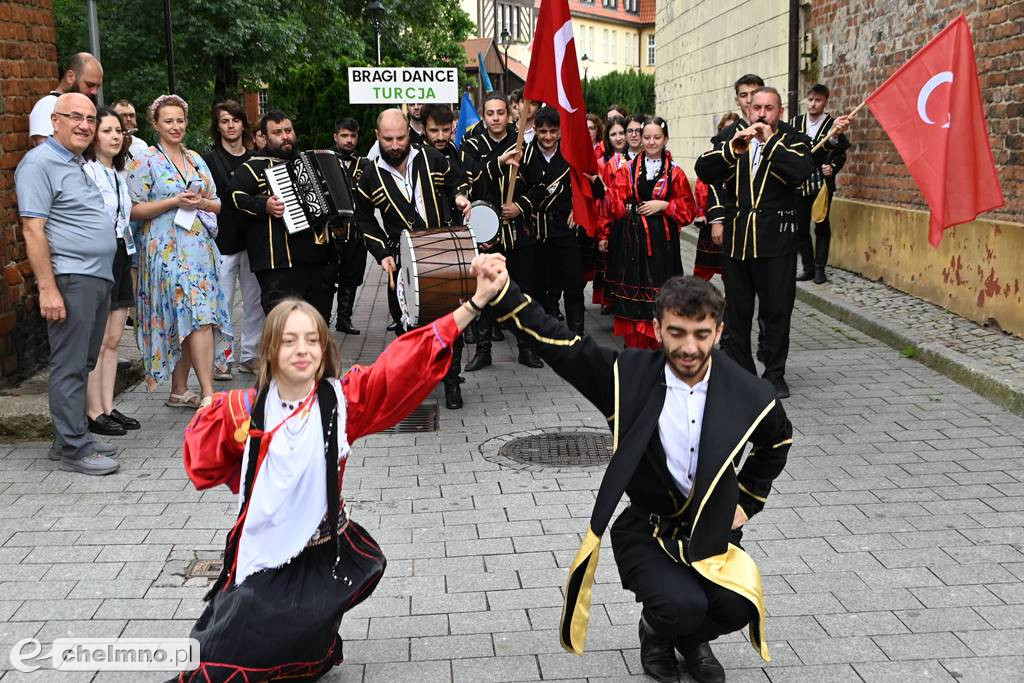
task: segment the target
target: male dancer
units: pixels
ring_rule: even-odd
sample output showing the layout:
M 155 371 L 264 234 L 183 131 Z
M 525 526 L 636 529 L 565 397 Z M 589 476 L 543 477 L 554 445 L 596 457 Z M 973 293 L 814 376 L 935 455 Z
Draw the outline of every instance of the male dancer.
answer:
M 846 152 L 850 144 L 843 132 L 849 125 L 849 119 L 845 116 L 834 118 L 824 111 L 830 96 L 828 87 L 820 83 L 812 86 L 807 93 L 807 113 L 795 117 L 792 126 L 811 139 L 812 149 L 825 141 L 813 155 L 815 167 L 811 177 L 801 185 L 798 203 L 798 247 L 803 269 L 796 279 L 800 281 L 812 280 L 817 284 L 824 284 L 827 280 L 825 269 L 827 263 L 831 236 L 829 213 L 836 186 L 836 177 L 846 161 Z M 822 186 L 826 185 L 828 201 L 824 220 L 815 223 L 815 238 L 813 248 L 811 238 L 812 208 Z
M 701 155 L 694 166 L 698 176 L 708 185 L 722 183 L 738 188 L 735 214 L 724 224 L 723 275 L 726 290 L 728 338 L 723 346 L 730 357 L 752 373 L 756 373 L 750 349 L 751 329 L 755 294 L 759 305 L 759 317 L 765 322 L 764 359 L 764 378 L 773 383 L 778 399 L 791 395 L 785 379 L 785 367 L 788 354 L 791 316 L 795 299 L 796 215 L 797 188 L 813 171 L 809 139 L 781 120 L 783 109 L 781 95 L 773 88 L 758 88 L 752 96 L 749 112 L 755 123 L 736 132 L 730 141 L 720 141 L 715 148 Z
M 715 287 L 697 277 L 671 277 L 660 289 L 654 326 L 661 350 L 608 349 L 567 329 L 510 281 L 491 304 L 499 320 L 519 335 L 535 340 L 543 360 L 598 408 L 612 426 L 614 454 L 601 482 L 587 532 L 570 570 L 559 632 L 563 647 L 582 655 L 601 538 L 624 492 L 631 501 L 611 527 L 611 541 L 621 582 L 644 605 L 639 625 L 640 655 L 643 670 L 660 682 L 678 680 L 677 650 L 691 676 L 701 683 L 725 681 L 724 670 L 710 648 L 709 641 L 750 624 L 751 644 L 766 661 L 768 652 L 764 637 L 765 604 L 759 571 L 753 560 L 738 546 L 744 524 L 763 508 L 773 481 L 783 469 L 792 440 L 792 428 L 769 383 L 746 372 L 715 346 L 722 332 L 723 299 Z M 737 467 L 748 441 L 754 445 L 741 468 Z
M 330 242 L 330 232 L 326 225 L 289 234 L 283 220 L 285 206 L 281 199 L 271 194 L 265 175 L 266 168 L 295 159 L 297 152 L 297 138 L 290 116 L 279 110 L 271 110 L 262 117 L 259 130 L 267 142 L 263 152 L 254 156 L 235 170 L 229 183 L 233 206 L 250 217 L 244 226 L 250 265 L 260 285 L 262 308 L 268 314 L 278 301 L 289 296 L 297 296 L 312 304 L 326 320 L 330 319 L 334 290 L 333 270 L 330 261 L 333 248 Z
M 337 287 L 337 317 L 335 327 L 337 331 L 351 335 L 360 335 L 360 330 L 353 327 L 351 318 L 356 294 L 363 281 L 366 262 L 366 249 L 363 237 L 352 218 L 343 219 L 338 218 L 330 223 L 338 258 Z M 343 160 L 354 194 L 356 185 L 363 170 L 370 162 L 357 154 L 359 124 L 354 118 L 346 117 L 336 121 L 334 134 L 335 150 Z
M 522 174 L 518 175 L 511 202 L 507 202 L 507 189 L 511 182 L 511 166 L 499 162 L 499 158 L 515 147 L 517 137 L 515 128 L 509 125 L 508 100 L 504 95 L 492 92 L 485 96 L 483 107 L 484 132 L 464 140 L 461 150 L 463 164 L 471 180 L 473 199 L 487 201 L 500 209 L 504 220 L 495 249 L 506 253 L 510 271 L 525 290 L 532 292 L 535 285 L 536 235 L 529 223 L 521 218 L 527 183 Z M 465 368 L 468 373 L 492 365 L 491 342 L 504 339 L 488 311 L 477 320 L 478 342 L 475 354 Z M 532 368 L 544 367 L 541 361 L 528 344 L 519 343 L 518 362 Z M 524 109 L 521 121 L 525 124 L 528 112 Z

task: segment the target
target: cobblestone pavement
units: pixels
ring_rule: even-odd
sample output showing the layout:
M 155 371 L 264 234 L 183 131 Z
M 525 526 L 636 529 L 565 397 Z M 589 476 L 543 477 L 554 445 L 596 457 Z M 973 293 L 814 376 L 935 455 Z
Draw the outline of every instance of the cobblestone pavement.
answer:
M 745 546 L 761 565 L 768 599 L 768 635 L 774 661 L 764 666 L 739 633 L 723 638 L 714 647 L 734 681 L 1020 681 L 1024 665 L 1024 633 L 1019 616 L 1024 600 L 1024 421 L 918 363 L 805 305 L 798 303 L 788 375 L 794 396 L 785 403 L 797 433 L 789 462 L 763 512 L 748 525 Z M 344 490 L 352 516 L 376 535 L 390 561 L 375 595 L 346 616 L 342 627 L 347 661 L 325 681 L 437 681 L 620 680 L 641 678 L 635 629 L 640 609 L 618 582 L 609 542 L 598 572 L 587 652 L 581 659 L 560 650 L 556 630 L 566 572 L 586 525 L 602 469 L 504 467 L 496 451 L 510 436 L 560 429 L 605 430 L 603 418 L 549 371 L 515 365 L 511 343 L 497 344 L 494 367 L 466 375 L 464 411 L 441 410 L 439 433 L 376 435 L 355 444 Z M 181 433 L 190 414 L 163 406 L 165 388 L 150 394 L 140 387 L 121 397 L 121 410 L 144 419 L 144 430 L 120 439 L 122 471 L 110 477 L 92 478 L 61 472 L 46 457 L 47 443 L 0 445 L 0 681 L 149 681 L 160 675 L 39 672 L 26 676 L 10 670 L 7 654 L 13 641 L 34 636 L 45 643 L 62 636 L 184 637 L 201 610 L 206 579 L 185 579 L 185 567 L 196 558 L 218 558 L 235 506 L 226 489 L 199 493 L 186 480 L 181 461 Z M 365 334 L 343 340 L 345 361 L 371 362 L 386 340 L 381 327 L 386 316 L 378 272 L 371 271 L 354 316 Z M 611 320 L 590 307 L 586 326 L 604 343 L 611 344 Z

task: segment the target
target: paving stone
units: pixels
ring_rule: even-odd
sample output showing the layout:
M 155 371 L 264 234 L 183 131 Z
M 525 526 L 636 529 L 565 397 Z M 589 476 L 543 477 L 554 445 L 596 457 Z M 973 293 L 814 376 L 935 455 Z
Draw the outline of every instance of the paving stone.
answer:
M 904 683 L 908 681 L 932 681 L 941 682 L 957 680 L 936 660 L 923 660 L 919 661 L 881 662 L 856 663 L 852 667 L 867 681 L 882 683 Z
M 855 612 L 844 614 L 817 615 L 817 621 L 829 636 L 871 636 L 885 634 L 895 634 L 908 632 L 907 628 L 892 612 Z
M 863 679 L 858 675 L 850 664 L 840 664 L 836 665 L 813 665 L 777 667 L 773 666 L 764 671 L 772 683 L 820 683 L 824 681 L 831 683 L 863 683 Z
M 492 657 L 495 653 L 490 634 L 477 634 L 475 635 L 451 635 L 431 637 L 419 637 L 411 639 L 411 660 L 416 661 L 439 660 L 454 660 L 478 657 Z
M 541 673 L 544 679 L 574 678 L 586 678 L 592 676 L 606 676 L 615 677 L 625 675 L 629 672 L 620 652 L 595 652 L 589 653 L 582 657 L 577 657 L 569 653 L 564 652 L 560 654 L 541 654 L 537 656 Z
M 943 657 L 955 657 L 970 656 L 971 650 L 953 634 L 948 632 L 936 633 L 888 635 L 875 636 L 872 640 L 886 655 L 891 660 L 924 659 Z M 971 634 L 984 634 L 989 632 L 979 631 L 972 631 Z
M 494 657 L 457 659 L 453 663 L 453 681 L 464 681 L 468 683 L 501 683 L 505 681 L 525 681 L 540 680 L 540 673 L 537 660 L 534 656 L 492 656 Z
M 944 658 L 940 660 L 945 669 L 955 678 L 963 683 L 1012 683 L 1019 680 L 1020 672 L 1024 670 L 1024 656 L 993 656 L 982 658 L 948 659 Z

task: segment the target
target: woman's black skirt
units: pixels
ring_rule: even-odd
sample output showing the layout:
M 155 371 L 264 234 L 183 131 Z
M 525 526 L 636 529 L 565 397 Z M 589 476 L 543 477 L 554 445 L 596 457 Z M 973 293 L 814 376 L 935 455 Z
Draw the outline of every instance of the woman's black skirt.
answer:
M 194 626 L 190 636 L 199 640 L 201 665 L 194 671 L 183 673 L 175 680 L 209 683 L 232 680 L 251 683 L 281 679 L 315 681 L 343 661 L 342 640 L 338 634 L 343 614 L 370 596 L 383 574 L 387 560 L 366 529 L 349 520 L 339 539 L 341 559 L 334 578 L 332 567 L 336 554 L 331 542 L 307 548 L 290 562 L 280 567 L 251 575 L 241 584 L 216 593 Z

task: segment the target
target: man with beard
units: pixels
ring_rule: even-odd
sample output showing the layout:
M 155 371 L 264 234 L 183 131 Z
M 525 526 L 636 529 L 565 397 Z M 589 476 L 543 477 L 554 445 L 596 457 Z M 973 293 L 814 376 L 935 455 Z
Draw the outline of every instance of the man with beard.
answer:
M 235 170 L 229 185 L 233 205 L 249 217 L 243 225 L 250 265 L 260 285 L 262 308 L 268 314 L 277 302 L 289 296 L 302 298 L 314 306 L 326 320 L 330 320 L 334 283 L 330 260 L 331 256 L 330 231 L 327 225 L 289 233 L 282 218 L 285 208 L 283 200 L 271 195 L 265 172 L 267 168 L 293 160 L 297 154 L 296 135 L 290 117 L 280 110 L 271 110 L 261 118 L 260 132 L 267 142 L 263 152 L 254 156 Z
M 494 249 L 506 253 L 510 272 L 524 290 L 533 293 L 535 284 L 536 235 L 529 223 L 522 216 L 526 191 L 528 187 L 525 177 L 519 173 L 513 193 L 513 202 L 506 202 L 512 166 L 500 163 L 499 158 L 515 146 L 517 135 L 515 127 L 509 124 L 509 100 L 501 93 L 492 92 L 485 96 L 482 115 L 483 131 L 465 139 L 460 150 L 462 161 L 471 181 L 474 200 L 485 200 L 500 210 L 504 220 Z M 492 365 L 492 342 L 504 339 L 490 312 L 486 311 L 477 319 L 478 341 L 475 354 L 466 367 L 467 373 Z M 520 343 L 517 362 L 532 368 L 543 368 L 543 363 L 529 345 Z
M 33 146 L 40 144 L 43 140 L 53 134 L 51 119 L 58 97 L 66 93 L 80 93 L 87 96 L 95 105 L 97 94 L 103 83 L 103 70 L 99 61 L 91 53 L 81 52 L 72 56 L 62 79 L 56 88 L 34 104 L 29 116 L 29 133 Z
M 412 147 L 409 137 L 409 125 L 405 115 L 399 109 L 387 109 L 378 116 L 376 135 L 381 157 L 364 169 L 359 179 L 356 194 L 356 220 L 366 239 L 367 248 L 389 277 L 388 302 L 392 318 L 398 322 L 402 317 L 394 286 L 394 277 L 400 265 L 399 239 L 403 230 L 417 231 L 454 225 L 458 218 L 468 219 L 470 210 L 469 186 L 464 176 L 453 171 L 447 158 L 432 146 Z M 461 356 L 454 359 L 444 380 L 446 405 L 449 409 L 460 409 L 463 405 L 459 383 Z M 375 210 L 380 212 L 381 223 L 374 217 Z
M 345 334 L 360 335 L 360 330 L 354 327 L 351 319 L 357 290 L 363 283 L 367 252 L 362 234 L 353 218 L 336 218 L 329 223 L 337 253 L 337 317 L 335 329 Z M 342 159 L 354 192 L 362 171 L 370 162 L 356 153 L 359 137 L 359 123 L 350 116 L 336 121 L 334 134 L 335 150 Z
M 691 275 L 667 279 L 657 295 L 654 331 L 662 349 L 611 349 L 568 329 L 509 281 L 491 304 L 498 319 L 522 337 L 535 340 L 542 358 L 602 412 L 612 428 L 613 455 L 600 484 L 588 529 L 570 570 L 559 632 L 563 648 L 583 654 L 601 538 L 624 493 L 631 501 L 611 527 L 610 537 L 621 582 L 643 606 L 639 626 L 640 659 L 644 671 L 658 681 L 678 681 L 677 650 L 689 674 L 700 683 L 724 682 L 724 670 L 709 646 L 711 640 L 749 625 L 752 645 L 765 660 L 770 659 L 764 637 L 765 604 L 759 571 L 753 560 L 739 547 L 743 525 L 764 507 L 772 482 L 783 470 L 792 440 L 792 428 L 769 383 L 748 373 L 714 347 L 722 332 L 724 301 L 715 286 Z M 754 445 L 741 468 L 737 467 L 748 442 Z
M 424 122 L 422 116 L 422 111 L 423 105 L 418 103 L 407 104 L 409 124 L 409 135 L 411 144 L 418 146 L 424 142 Z
M 791 395 L 784 376 L 789 346 L 791 316 L 795 299 L 795 279 L 797 236 L 797 194 L 799 187 L 813 172 L 813 164 L 808 137 L 780 120 L 783 110 L 781 96 L 773 87 L 754 90 L 749 110 L 754 123 L 735 132 L 731 140 L 718 142 L 715 148 L 701 155 L 694 166 L 698 176 L 709 185 L 723 183 L 739 188 L 735 208 L 723 225 L 723 275 L 727 300 L 726 321 L 728 336 L 723 345 L 727 354 L 741 366 L 756 374 L 750 346 L 754 299 L 758 301 L 759 317 L 764 323 L 764 378 L 773 383 L 778 399 Z
M 129 156 L 134 159 L 139 157 L 150 146 L 138 134 L 137 117 L 134 105 L 128 99 L 120 99 L 111 106 L 111 107 L 121 118 L 126 130 L 124 132 L 130 136 L 131 140 L 129 144 Z
M 223 207 L 217 218 L 218 229 L 216 242 L 220 255 L 220 285 L 226 296 L 229 311 L 233 305 L 236 281 L 241 292 L 243 316 L 240 360 L 235 369 L 247 374 L 253 374 L 256 370 L 259 340 L 265 320 L 260 301 L 260 286 L 250 266 L 246 243 L 247 216 L 238 211 L 231 199 L 229 188 L 232 173 L 251 157 L 252 138 L 245 109 L 236 101 L 228 100 L 215 105 L 211 112 L 210 135 L 214 146 L 203 156 L 213 177 Z M 230 380 L 230 344 L 219 338 L 215 364 L 215 379 Z

